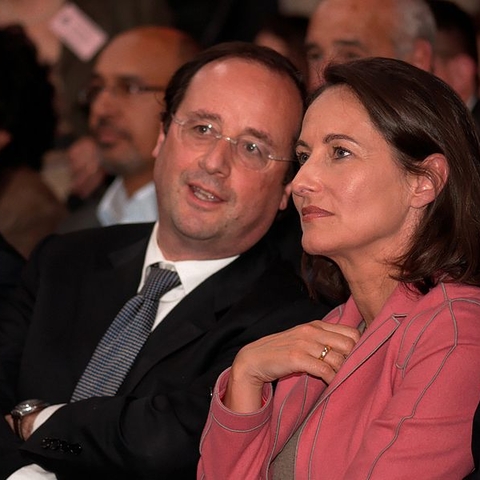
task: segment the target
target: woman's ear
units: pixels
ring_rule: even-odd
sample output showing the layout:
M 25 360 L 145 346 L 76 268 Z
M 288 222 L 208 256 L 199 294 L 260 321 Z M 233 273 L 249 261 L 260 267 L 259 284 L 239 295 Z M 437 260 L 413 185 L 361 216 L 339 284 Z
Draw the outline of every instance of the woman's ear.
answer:
M 434 201 L 445 185 L 449 174 L 448 162 L 443 154 L 431 154 L 422 162 L 422 166 L 424 169 L 424 173 L 416 176 L 413 187 L 412 207 L 417 208 L 421 208 Z

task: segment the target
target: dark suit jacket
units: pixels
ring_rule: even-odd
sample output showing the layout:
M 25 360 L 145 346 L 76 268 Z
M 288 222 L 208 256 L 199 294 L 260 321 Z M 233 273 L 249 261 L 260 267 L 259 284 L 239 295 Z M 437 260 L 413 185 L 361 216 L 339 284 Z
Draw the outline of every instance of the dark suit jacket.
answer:
M 6 241 L 2 235 L 0 235 L 0 297 L 3 297 L 7 295 L 17 286 L 20 281 L 20 274 L 25 262 L 22 256 Z
M 186 297 L 160 324 L 151 335 L 116 397 L 93 398 L 67 405 L 55 413 L 21 448 L 23 459 L 15 455 L 19 442 L 4 428 L 0 430 L 0 470 L 4 477 L 21 464 L 36 462 L 65 479 L 114 479 L 195 478 L 199 439 L 208 412 L 211 390 L 219 373 L 230 364 L 241 346 L 260 337 L 324 315 L 330 307 L 312 304 L 307 298 L 303 285 L 290 266 L 280 259 L 271 245 L 261 243 L 209 278 Z M 126 300 L 135 294 L 139 281 L 151 224 L 118 226 L 78 232 L 48 240 L 36 251 L 27 267 L 23 287 L 12 301 L 0 305 L 0 322 L 9 326 L 9 344 L 17 348 L 0 349 L 0 399 L 3 414 L 19 400 L 41 398 L 53 404 L 68 402 L 75 386 L 101 337 Z

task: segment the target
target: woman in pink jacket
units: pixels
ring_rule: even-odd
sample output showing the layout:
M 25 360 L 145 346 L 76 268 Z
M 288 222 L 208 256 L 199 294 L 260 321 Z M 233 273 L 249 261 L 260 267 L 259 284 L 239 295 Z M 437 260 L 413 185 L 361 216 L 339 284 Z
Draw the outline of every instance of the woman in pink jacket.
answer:
M 202 441 L 198 478 L 227 480 L 288 479 L 356 480 L 361 479 L 460 479 L 472 471 L 471 434 L 473 415 L 480 397 L 480 147 L 473 123 L 462 101 L 441 80 L 402 61 L 376 58 L 329 66 L 325 72 L 326 84 L 317 92 L 306 114 L 295 152 L 301 167 L 293 182 L 293 197 L 302 221 L 306 279 L 312 293 L 332 296 L 346 302 L 325 318 L 255 342 L 241 349 L 232 367 L 218 379 Z

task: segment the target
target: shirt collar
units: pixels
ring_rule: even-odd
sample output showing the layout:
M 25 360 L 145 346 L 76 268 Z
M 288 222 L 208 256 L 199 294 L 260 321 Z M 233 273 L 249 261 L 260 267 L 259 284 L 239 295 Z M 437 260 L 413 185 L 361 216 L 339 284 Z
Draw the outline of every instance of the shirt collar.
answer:
M 226 266 L 234 261 L 239 255 L 221 259 L 207 260 L 191 260 L 174 262 L 166 260 L 157 243 L 157 235 L 159 227 L 159 222 L 157 221 L 154 226 L 152 233 L 150 237 L 146 252 L 142 273 L 141 285 L 143 284 L 148 266 L 154 263 L 160 263 L 160 266 L 173 265 L 179 276 L 186 295 L 188 294 L 209 277 Z
M 129 198 L 126 192 L 122 177 L 117 177 L 106 191 L 101 200 L 97 208 L 97 216 L 102 226 L 106 226 L 121 223 L 137 223 L 155 221 L 157 218 L 157 210 L 155 188 L 153 181 L 148 183 L 139 189 Z

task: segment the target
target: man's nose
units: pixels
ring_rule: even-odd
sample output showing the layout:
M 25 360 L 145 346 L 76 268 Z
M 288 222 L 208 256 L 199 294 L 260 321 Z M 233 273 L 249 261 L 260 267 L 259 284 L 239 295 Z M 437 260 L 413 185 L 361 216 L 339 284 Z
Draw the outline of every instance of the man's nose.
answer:
M 232 140 L 228 137 L 222 137 L 216 139 L 209 148 L 199 159 L 199 165 L 209 173 L 226 177 L 230 174 L 232 163 L 234 161 L 235 147 Z

